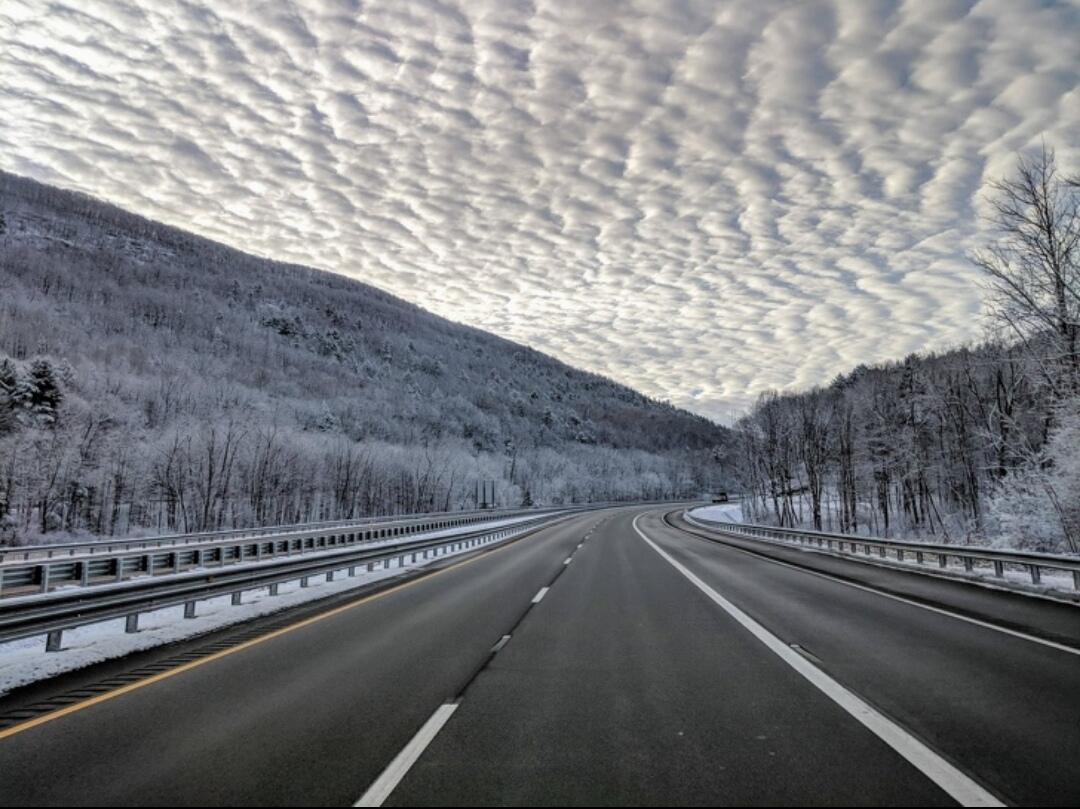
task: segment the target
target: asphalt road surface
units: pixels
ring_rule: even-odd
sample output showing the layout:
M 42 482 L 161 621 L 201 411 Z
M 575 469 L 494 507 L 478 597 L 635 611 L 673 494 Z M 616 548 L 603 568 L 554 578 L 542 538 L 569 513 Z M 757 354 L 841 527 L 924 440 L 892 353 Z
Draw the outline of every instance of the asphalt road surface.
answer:
M 0 801 L 1 805 L 350 805 L 354 804 L 805 805 L 1080 804 L 1080 607 L 706 533 L 659 509 L 636 507 L 579 515 L 489 551 L 446 561 L 434 572 L 275 618 L 260 635 L 259 624 L 66 675 L 0 700 L 0 716 L 48 698 L 61 708 L 0 729 Z M 217 652 L 177 666 L 176 658 L 213 640 Z M 135 667 L 154 674 L 125 680 L 122 673 Z

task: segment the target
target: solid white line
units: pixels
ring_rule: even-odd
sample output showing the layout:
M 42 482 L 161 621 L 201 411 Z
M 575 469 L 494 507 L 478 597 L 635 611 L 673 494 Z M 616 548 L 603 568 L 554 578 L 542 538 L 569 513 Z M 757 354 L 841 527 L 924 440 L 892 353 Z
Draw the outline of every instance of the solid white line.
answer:
M 721 542 L 726 547 L 768 562 L 886 598 L 1018 638 L 1071 654 L 1080 656 L 1080 649 L 958 613 L 853 582 L 819 571 L 809 569 L 781 560 L 772 558 L 738 546 Z M 780 547 L 798 548 L 769 542 Z M 811 549 L 810 553 L 820 553 Z M 736 534 L 735 538 L 744 538 Z M 887 568 L 902 570 L 902 568 Z M 835 557 L 843 559 L 848 557 Z
M 1000 800 L 905 730 L 802 656 L 731 602 L 722 596 L 661 548 L 637 526 L 639 515 L 631 523 L 639 536 L 663 558 L 715 603 L 792 668 L 919 770 L 960 804 L 966 806 L 1005 806 Z
M 549 590 L 549 587 L 545 586 L 540 589 L 537 593 L 532 600 L 532 604 L 537 604 L 542 600 Z
M 454 702 L 441 705 L 380 775 L 359 800 L 354 803 L 354 807 L 380 807 L 412 767 L 458 707 L 459 703 Z

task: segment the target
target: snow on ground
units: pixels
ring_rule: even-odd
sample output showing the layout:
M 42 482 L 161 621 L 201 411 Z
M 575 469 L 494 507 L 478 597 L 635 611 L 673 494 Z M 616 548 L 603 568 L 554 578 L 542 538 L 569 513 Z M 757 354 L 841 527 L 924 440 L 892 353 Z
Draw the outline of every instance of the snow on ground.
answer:
M 395 559 L 376 563 L 376 569 L 368 573 L 365 565 L 358 568 L 356 577 L 348 577 L 345 571 L 336 572 L 334 581 L 326 583 L 324 575 L 310 577 L 308 588 L 301 588 L 298 581 L 280 584 L 278 596 L 270 596 L 266 588 L 244 592 L 242 606 L 232 606 L 229 595 L 198 601 L 195 619 L 183 619 L 183 605 L 140 613 L 138 633 L 125 634 L 123 617 L 63 631 L 63 651 L 56 653 L 45 653 L 43 635 L 0 644 L 0 696 L 17 687 L 138 651 L 203 634 L 308 602 L 353 589 L 430 565 L 437 561 L 476 550 L 469 548 L 402 565 Z M 480 528 L 476 524 L 377 543 L 365 543 L 365 547 L 398 544 L 424 538 L 472 532 Z M 536 515 L 526 518 L 512 518 L 483 524 L 483 529 L 505 527 Z
M 696 508 L 690 511 L 690 515 L 698 519 L 721 522 L 743 522 L 742 507 L 740 502 L 732 502 L 724 504 L 717 504 L 704 507 Z

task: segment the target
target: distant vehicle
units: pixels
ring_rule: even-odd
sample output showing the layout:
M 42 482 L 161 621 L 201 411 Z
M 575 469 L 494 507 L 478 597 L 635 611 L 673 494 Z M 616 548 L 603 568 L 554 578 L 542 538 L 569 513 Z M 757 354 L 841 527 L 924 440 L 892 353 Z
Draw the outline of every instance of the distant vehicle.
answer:
M 729 497 L 726 491 L 716 492 L 712 497 L 712 503 L 725 503 L 729 502 Z

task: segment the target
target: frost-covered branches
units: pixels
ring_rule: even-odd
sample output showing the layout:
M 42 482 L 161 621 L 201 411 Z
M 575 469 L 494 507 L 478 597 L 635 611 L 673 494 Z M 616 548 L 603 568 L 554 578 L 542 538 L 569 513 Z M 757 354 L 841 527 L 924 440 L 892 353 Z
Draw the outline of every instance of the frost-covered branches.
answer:
M 994 213 L 990 219 L 996 238 L 987 248 L 974 254 L 972 261 L 986 273 L 987 303 L 993 318 L 1036 352 L 1047 383 L 1060 395 L 1080 394 L 1080 177 L 1062 177 L 1052 149 L 1045 148 L 1034 159 L 1019 158 L 1014 177 L 991 183 L 989 201 Z

